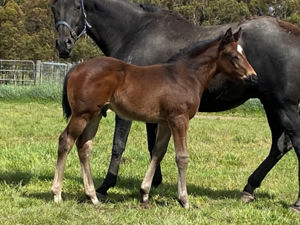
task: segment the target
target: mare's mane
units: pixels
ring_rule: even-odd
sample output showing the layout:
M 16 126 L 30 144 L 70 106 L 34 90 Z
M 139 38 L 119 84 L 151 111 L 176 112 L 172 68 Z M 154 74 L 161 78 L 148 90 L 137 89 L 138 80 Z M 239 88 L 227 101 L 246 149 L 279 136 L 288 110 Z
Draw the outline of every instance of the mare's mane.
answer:
M 172 20 L 174 19 L 188 22 L 188 21 L 177 13 L 171 10 L 166 9 L 157 5 L 148 3 L 135 3 L 131 2 L 128 0 L 120 0 L 120 5 L 123 4 L 129 5 L 134 8 L 138 10 L 142 10 L 143 11 L 154 15 L 158 15 L 159 14 L 163 16 L 171 16 L 175 18 L 169 18 L 167 19 Z M 59 0 L 50 0 L 50 3 L 53 4 Z M 100 1 L 102 0 L 97 0 Z M 82 0 L 84 1 L 86 0 Z
M 183 57 L 192 58 L 202 53 L 203 52 L 215 43 L 221 39 L 224 35 L 225 34 L 220 34 L 217 38 L 211 39 L 206 40 L 202 41 L 195 42 L 188 46 L 184 48 L 179 50 L 177 53 L 167 60 L 167 63 L 173 62 Z
M 140 8 L 147 12 L 157 12 L 163 10 L 163 9 L 154 4 L 146 3 L 141 3 L 139 4 L 138 4 Z
M 291 33 L 295 35 L 295 36 L 300 35 L 300 29 L 299 27 L 295 25 L 281 20 L 277 20 L 278 23 L 280 27 L 284 29 L 289 33 Z

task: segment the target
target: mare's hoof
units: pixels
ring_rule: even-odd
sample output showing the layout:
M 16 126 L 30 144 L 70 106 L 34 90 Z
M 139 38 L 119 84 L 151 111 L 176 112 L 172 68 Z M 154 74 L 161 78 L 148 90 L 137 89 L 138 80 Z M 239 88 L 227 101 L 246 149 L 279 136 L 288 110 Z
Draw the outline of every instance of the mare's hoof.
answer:
M 96 192 L 102 195 L 107 195 L 107 191 L 111 188 L 115 186 L 117 181 L 117 176 L 109 172 L 108 172 L 106 176 L 106 177 L 101 185 L 97 190 L 96 188 Z
M 298 213 L 300 213 L 300 205 L 294 204 L 290 206 L 290 209 L 295 212 Z
M 254 201 L 254 195 L 251 194 L 247 192 L 243 191 L 241 194 L 241 198 L 240 198 L 242 202 L 246 203 L 250 203 L 250 202 Z
M 97 190 L 96 188 L 96 193 L 102 195 L 103 196 L 107 195 L 107 192 L 110 187 L 107 186 L 102 184 Z

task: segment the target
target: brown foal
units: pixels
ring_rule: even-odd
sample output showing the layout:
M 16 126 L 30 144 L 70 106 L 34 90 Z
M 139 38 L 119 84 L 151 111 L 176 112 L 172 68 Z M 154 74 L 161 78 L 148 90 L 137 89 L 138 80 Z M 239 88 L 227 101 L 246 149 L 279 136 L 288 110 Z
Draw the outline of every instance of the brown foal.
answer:
M 189 204 L 186 183 L 186 172 L 188 164 L 187 133 L 190 119 L 194 117 L 198 109 L 203 91 L 215 74 L 221 72 L 237 80 L 256 75 L 255 71 L 248 62 L 240 46 L 237 42 L 241 34 L 241 29 L 234 35 L 230 28 L 225 34 L 216 39 L 195 44 L 174 57 L 166 63 L 143 67 L 132 65 L 113 58 L 105 57 L 95 58 L 80 64 L 70 71 L 66 77 L 64 90 L 67 95 L 67 100 L 64 104 L 69 107 L 71 118 L 67 126 L 59 137 L 58 156 L 53 185 L 51 190 L 54 196 L 54 202 L 62 201 L 61 193 L 63 176 L 66 158 L 73 145 L 76 141 L 82 172 L 85 192 L 94 205 L 99 203 L 95 190 L 90 169 L 89 155 L 92 148 L 92 141 L 98 129 L 99 123 L 103 115 L 106 115 L 106 110 L 111 109 L 120 116 L 129 120 L 136 120 L 158 124 L 158 132 L 151 162 L 141 185 L 141 203 L 149 203 L 149 193 L 153 176 L 156 168 L 164 156 L 171 134 L 174 141 L 178 171 L 178 200 L 183 207 L 188 208 Z

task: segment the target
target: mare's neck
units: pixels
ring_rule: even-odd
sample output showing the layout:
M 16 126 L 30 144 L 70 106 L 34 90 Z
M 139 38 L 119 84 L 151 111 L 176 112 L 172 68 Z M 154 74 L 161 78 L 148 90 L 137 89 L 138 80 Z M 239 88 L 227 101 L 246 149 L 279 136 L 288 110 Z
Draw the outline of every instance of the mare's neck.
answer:
M 88 29 L 87 33 L 95 42 L 106 56 L 113 56 L 122 46 L 126 40 L 126 37 L 135 35 L 139 28 L 137 24 L 143 22 L 144 11 L 137 6 L 130 2 L 126 0 L 84 0 L 84 6 L 86 11 L 87 17 L 87 21 L 91 24 L 92 28 Z

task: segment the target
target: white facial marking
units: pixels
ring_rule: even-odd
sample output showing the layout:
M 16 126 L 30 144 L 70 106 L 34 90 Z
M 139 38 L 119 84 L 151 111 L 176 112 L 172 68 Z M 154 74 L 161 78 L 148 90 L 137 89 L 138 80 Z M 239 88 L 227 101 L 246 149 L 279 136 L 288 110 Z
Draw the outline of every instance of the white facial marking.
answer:
M 241 54 L 243 54 L 243 49 L 238 43 L 237 47 L 237 51 Z

